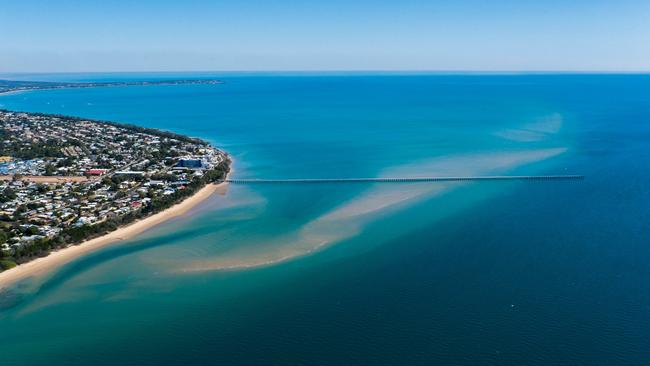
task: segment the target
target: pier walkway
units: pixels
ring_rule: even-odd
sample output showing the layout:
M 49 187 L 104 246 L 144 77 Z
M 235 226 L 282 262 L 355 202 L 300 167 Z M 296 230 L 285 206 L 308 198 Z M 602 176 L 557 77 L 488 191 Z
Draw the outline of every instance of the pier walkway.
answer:
M 476 181 L 497 181 L 512 180 L 535 181 L 579 180 L 583 180 L 585 176 L 579 175 L 523 175 L 521 176 L 457 176 L 435 177 L 397 177 L 375 178 L 313 178 L 281 179 L 240 179 L 234 178 L 230 179 L 226 179 L 226 182 L 237 184 L 253 184 L 276 183 L 361 183 L 365 182 L 370 183 L 405 183 L 428 182 L 439 182 Z

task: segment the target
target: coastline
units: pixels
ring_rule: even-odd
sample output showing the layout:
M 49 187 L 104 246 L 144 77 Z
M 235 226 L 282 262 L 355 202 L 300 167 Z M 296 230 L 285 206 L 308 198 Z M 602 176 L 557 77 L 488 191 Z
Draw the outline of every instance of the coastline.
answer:
M 0 96 L 11 95 L 15 94 L 19 94 L 30 91 L 31 90 L 9 90 L 5 91 L 0 91 Z
M 18 94 L 23 92 L 45 90 L 74 89 L 97 88 L 123 87 L 142 86 L 164 86 L 183 85 L 187 84 L 192 85 L 216 85 L 225 83 L 221 80 L 197 79 L 195 80 L 189 79 L 187 80 L 170 80 L 156 81 L 134 82 L 81 82 L 74 84 L 50 86 L 32 87 L 23 88 L 0 91 L 0 95 Z
M 225 187 L 228 183 L 222 182 L 220 183 L 209 183 L 193 195 L 167 209 L 119 228 L 102 236 L 88 240 L 76 245 L 72 245 L 52 252 L 48 255 L 17 266 L 13 268 L 0 272 L 0 290 L 4 289 L 17 282 L 36 275 L 42 274 L 68 263 L 75 259 L 105 247 L 113 243 L 130 239 L 148 230 L 173 218 L 181 216 L 189 211 L 221 188 Z

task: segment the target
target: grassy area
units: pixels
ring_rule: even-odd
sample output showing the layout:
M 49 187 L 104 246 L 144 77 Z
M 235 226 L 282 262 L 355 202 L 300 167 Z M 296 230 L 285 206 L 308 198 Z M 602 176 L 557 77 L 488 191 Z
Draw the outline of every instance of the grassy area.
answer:
M 14 261 L 6 259 L 2 259 L 1 261 L 0 259 L 0 270 L 6 270 L 17 266 L 17 265 Z

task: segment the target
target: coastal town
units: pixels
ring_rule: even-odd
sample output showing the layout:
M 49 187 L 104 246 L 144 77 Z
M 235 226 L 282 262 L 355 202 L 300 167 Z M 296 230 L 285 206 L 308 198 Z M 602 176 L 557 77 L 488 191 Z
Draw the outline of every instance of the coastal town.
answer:
M 190 196 L 206 184 L 223 180 L 228 172 L 230 160 L 225 153 L 202 140 L 158 130 L 120 124 L 61 116 L 0 110 L 0 271 L 47 254 L 51 250 L 75 244 L 87 239 L 104 234 L 120 226 L 160 211 Z

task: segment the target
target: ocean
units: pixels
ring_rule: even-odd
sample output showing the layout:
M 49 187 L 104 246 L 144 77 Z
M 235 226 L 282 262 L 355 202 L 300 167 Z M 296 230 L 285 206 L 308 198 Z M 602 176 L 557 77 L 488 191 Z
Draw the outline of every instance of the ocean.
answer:
M 63 114 L 135 124 L 205 138 L 234 157 L 234 178 L 323 178 L 519 174 L 581 174 L 584 181 L 546 181 L 379 184 L 362 183 L 324 184 L 230 185 L 226 194 L 212 196 L 189 214 L 156 227 L 135 239 L 119 243 L 17 285 L 0 295 L 0 357 L 2 365 L 213 365 L 432 365 L 613 365 L 650 364 L 650 122 L 650 74 L 507 74 L 231 73 L 167 74 L 90 74 L 18 75 L 29 80 L 95 81 L 217 77 L 226 83 L 218 85 L 141 86 L 37 91 L 0 96 L 0 109 Z

